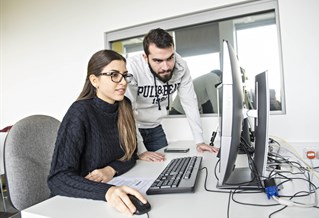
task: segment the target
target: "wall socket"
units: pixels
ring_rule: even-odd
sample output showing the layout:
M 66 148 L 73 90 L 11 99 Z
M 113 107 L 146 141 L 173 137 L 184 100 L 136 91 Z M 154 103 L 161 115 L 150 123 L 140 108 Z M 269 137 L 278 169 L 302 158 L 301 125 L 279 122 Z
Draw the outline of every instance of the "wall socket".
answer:
M 312 147 L 308 146 L 310 147 L 304 147 L 303 150 L 303 158 L 305 159 L 314 160 L 318 160 L 319 158 L 319 148 L 318 146 Z

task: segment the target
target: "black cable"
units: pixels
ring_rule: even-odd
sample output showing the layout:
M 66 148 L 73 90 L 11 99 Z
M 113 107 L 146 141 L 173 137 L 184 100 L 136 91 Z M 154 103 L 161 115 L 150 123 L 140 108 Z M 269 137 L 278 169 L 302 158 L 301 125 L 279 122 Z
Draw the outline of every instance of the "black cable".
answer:
M 310 178 L 309 169 L 308 169 L 304 167 L 299 163 L 294 161 L 291 161 L 283 157 L 278 154 L 274 154 L 272 155 L 281 158 L 281 163 L 284 163 L 290 165 L 290 167 L 294 167 L 298 169 L 300 171 L 296 173 L 294 173 L 289 171 L 285 171 L 275 172 L 275 169 L 269 174 L 269 177 L 274 177 L 278 179 L 280 179 L 284 178 L 285 180 L 278 184 L 276 186 L 280 186 L 287 182 L 295 180 L 302 180 L 306 181 L 309 185 L 309 191 L 300 191 L 296 193 L 292 196 L 280 195 L 280 197 L 288 197 L 292 198 L 301 197 L 305 197 L 315 193 L 315 192 L 319 187 L 316 187 L 316 185 L 312 183 Z M 289 177 L 282 174 L 282 173 L 294 175 L 304 175 L 305 178 L 297 177 L 299 178 L 293 177 Z M 305 193 L 306 194 L 301 194 L 301 193 Z M 274 171 L 275 173 L 273 174 Z
M 247 150 L 247 149 L 245 148 L 250 147 L 243 137 L 242 139 L 243 143 L 243 148 L 248 158 L 248 165 L 250 170 L 253 174 L 254 177 L 253 177 L 251 181 L 247 181 L 247 182 L 233 184 L 227 183 L 225 183 L 225 185 L 229 185 L 232 186 L 232 185 L 241 187 L 242 186 L 248 186 L 253 183 L 256 182 L 258 187 L 263 188 L 263 184 L 261 180 L 260 181 L 260 176 L 254 161 L 253 162 L 252 156 L 252 152 Z M 217 172 L 217 167 L 219 163 L 220 165 L 220 158 L 215 165 L 214 173 L 217 180 L 218 181 L 219 179 L 216 172 Z
M 232 200 L 236 203 L 247 206 L 251 206 L 264 207 L 276 206 L 281 205 L 277 203 L 275 204 L 260 204 L 241 202 L 235 199 L 235 194 L 252 194 L 261 193 L 261 191 L 257 192 L 246 192 L 246 191 L 242 193 L 237 191 L 238 192 L 234 192 L 232 196 Z
M 288 171 L 285 173 L 289 173 L 293 175 L 297 175 L 299 174 L 303 175 L 308 179 L 300 178 L 289 178 L 279 173 L 275 173 L 275 175 L 273 176 L 279 175 L 285 178 L 286 180 L 285 182 L 281 183 L 281 185 L 286 182 L 288 181 L 292 181 L 294 179 L 299 179 L 307 181 L 309 184 L 309 188 L 310 192 L 308 192 L 302 191 L 306 193 L 307 194 L 300 195 L 301 192 L 295 193 L 293 197 L 296 197 L 307 196 L 316 192 L 312 189 L 319 189 L 310 181 L 309 170 L 304 167 L 299 163 L 295 161 L 290 161 L 287 159 L 281 156 L 277 153 L 272 153 L 270 152 L 268 156 L 268 165 L 271 160 L 276 162 L 279 164 L 287 163 L 288 164 L 292 167 L 298 168 L 299 172 L 295 173 Z M 241 204 L 255 206 L 274 206 L 279 204 L 265 205 L 260 205 L 240 202 L 234 199 L 235 192 L 232 199 L 235 202 Z M 248 156 L 250 163 L 254 168 L 254 163 Z M 269 177 L 275 172 L 275 168 L 274 170 L 270 172 Z M 242 139 L 242 140 L 245 145 L 245 139 Z M 246 147 L 244 144 L 243 148 L 245 149 Z M 277 141 L 276 143 L 280 146 L 280 145 Z M 262 177 L 256 176 L 260 179 Z M 308 174 L 308 177 L 305 175 Z M 270 157 L 273 156 L 274 158 Z M 254 172 L 253 169 L 252 172 Z
M 205 173 L 204 185 L 204 189 L 209 192 L 224 193 L 230 193 L 231 190 L 228 191 L 224 190 L 212 190 L 207 188 L 207 181 L 208 175 L 208 171 L 207 167 L 204 167 L 199 170 L 205 170 L 206 174 Z M 259 190 L 255 191 L 242 189 L 240 187 L 237 189 L 235 190 L 241 191 L 245 191 L 245 195 L 247 193 L 255 194 L 253 193 L 260 193 L 263 191 Z
M 239 186 L 240 189 L 240 186 L 248 185 L 255 181 L 254 177 L 251 181 L 249 181 L 241 183 L 232 184 L 228 183 L 223 183 L 226 185 L 235 186 Z M 219 163 L 220 163 L 220 158 L 215 165 L 214 172 L 215 177 L 217 180 L 218 182 L 219 180 L 219 179 L 217 175 L 217 170 L 216 170 Z
M 281 144 L 277 141 L 274 139 L 270 137 L 269 138 L 269 144 L 274 143 L 278 145 L 280 148 L 281 146 Z
M 281 195 L 278 197 L 289 197 L 290 199 L 294 198 L 305 197 L 315 193 L 315 192 L 319 187 L 312 183 L 310 177 L 309 173 L 309 169 L 305 168 L 299 163 L 295 161 L 291 161 L 285 158 L 277 153 L 269 152 L 268 159 L 268 163 L 282 164 L 286 164 L 299 170 L 296 173 L 288 171 L 284 171 L 276 172 L 276 169 L 273 169 L 270 173 L 268 177 L 273 177 L 277 179 L 285 179 L 276 186 L 280 186 L 287 182 L 295 180 L 301 180 L 305 181 L 309 183 L 309 191 L 300 191 L 291 196 L 287 196 Z M 273 204 L 254 204 L 245 202 L 241 202 L 235 199 L 235 194 L 251 194 L 260 193 L 264 190 L 258 190 L 254 192 L 240 189 L 240 185 L 239 188 L 240 190 L 219 191 L 215 190 L 209 190 L 207 187 L 208 169 L 204 166 L 201 170 L 205 169 L 206 173 L 204 187 L 206 191 L 212 192 L 227 193 L 229 194 L 227 210 L 227 218 L 229 218 L 230 214 L 230 205 L 232 199 L 236 203 L 243 205 L 250 206 L 268 207 L 273 206 L 279 206 L 279 203 Z M 250 168 L 255 177 L 258 177 L 260 183 L 261 181 L 259 176 L 254 161 L 252 160 L 252 156 L 247 154 L 248 159 Z M 304 175 L 306 178 L 301 178 L 289 177 L 282 174 L 283 173 L 294 175 Z M 287 206 L 285 206 L 269 214 L 269 218 L 275 214 L 287 208 Z M 217 167 L 221 160 L 218 160 L 215 166 L 214 171 L 215 176 L 218 182 Z M 241 140 L 244 146 L 242 147 L 247 148 L 245 140 Z M 318 206 L 314 206 L 314 208 L 319 208 Z M 281 145 L 277 142 L 276 142 L 279 146 Z
M 282 207 L 282 208 L 275 211 L 270 214 L 269 213 L 269 218 L 271 218 L 272 214 L 273 216 L 274 214 L 279 212 L 285 209 L 286 208 L 288 207 L 286 206 Z
M 277 184 L 277 186 L 280 186 L 287 182 L 289 182 L 293 180 L 303 180 L 309 183 L 309 185 L 313 187 L 314 188 L 313 191 L 309 191 L 309 193 L 308 195 L 297 196 L 300 197 L 304 197 L 309 195 L 309 194 L 313 194 L 319 187 L 316 187 L 315 184 L 314 184 L 309 180 L 302 178 L 287 178 L 286 180 L 281 182 L 282 183 Z M 292 197 L 290 196 L 280 195 L 280 197 Z M 278 178 L 281 179 L 283 178 Z
M 268 156 L 272 156 L 271 155 L 276 157 L 277 159 L 278 157 L 282 158 L 283 161 L 284 159 L 284 163 L 288 163 L 293 164 L 291 165 L 295 167 L 299 166 L 299 169 L 301 172 L 305 172 L 305 171 L 309 172 L 311 170 L 307 167 L 303 167 L 301 164 L 301 163 L 295 161 L 291 161 L 285 158 L 278 154 L 281 146 L 279 142 L 271 138 L 269 138 L 269 143 L 275 143 L 277 144 L 279 148 L 276 154 L 274 154 L 270 152 Z M 317 167 L 313 167 L 310 169 L 314 169 L 319 168 L 319 166 Z M 294 165 L 298 165 L 296 166 Z
M 208 189 L 207 186 L 208 170 L 207 167 L 204 167 L 199 170 L 204 170 L 206 171 L 204 185 L 204 189 L 209 192 L 224 193 L 229 193 L 229 191 L 214 190 Z
M 209 192 L 222 193 L 229 193 L 229 197 L 233 200 L 234 200 L 233 197 L 235 192 L 232 192 L 232 190 L 227 191 L 215 190 L 211 190 L 207 188 L 208 169 L 206 168 L 208 167 L 204 167 L 199 170 L 205 170 L 206 174 L 205 175 L 204 185 L 204 189 Z M 260 193 L 262 191 L 251 191 L 247 192 L 247 189 L 245 193 L 245 194 L 249 193 L 250 194 Z M 228 200 L 228 202 L 227 217 L 229 218 L 230 202 L 230 198 Z M 255 206 L 265 206 L 263 205 L 252 205 Z M 239 202 L 235 201 L 233 201 L 237 203 Z M 216 165 L 215 168 L 216 170 Z M 245 204 L 248 205 L 250 204 Z M 242 189 L 241 191 L 243 191 Z M 216 164 L 217 166 L 217 163 Z
M 259 187 L 264 188 L 263 185 L 262 181 L 260 180 L 261 176 L 259 173 L 254 160 L 252 158 L 252 152 L 249 150 L 247 149 L 251 149 L 251 145 L 250 147 L 249 145 L 243 137 L 241 137 L 241 144 L 243 143 L 242 149 L 243 148 L 247 156 L 248 160 L 248 165 L 250 169 L 254 176 L 254 177 L 251 182 L 253 182 L 257 180 L 257 186 L 261 186 Z
M 243 205 L 249 206 L 268 207 L 277 206 L 281 205 L 279 203 L 273 204 L 255 204 L 243 202 L 241 202 L 235 199 L 235 194 L 253 194 L 260 193 L 263 191 L 261 190 L 257 191 L 237 190 L 233 191 L 231 190 L 227 191 L 209 190 L 207 187 L 208 170 L 207 167 L 204 167 L 199 170 L 204 170 L 206 171 L 205 178 L 204 187 L 206 191 L 210 192 L 223 193 L 227 193 L 229 194 L 227 210 L 227 218 L 229 218 L 230 214 L 229 215 L 230 207 L 230 200 L 232 200 L 236 203 Z M 313 191 L 309 192 L 303 191 L 301 191 L 296 193 L 292 196 L 280 196 L 283 197 L 287 197 L 294 198 L 307 196 L 315 192 Z M 311 183 L 309 184 L 314 188 L 319 189 L 310 181 L 303 178 L 290 178 L 284 177 L 287 178 L 287 181 L 290 181 L 294 179 L 301 179 Z M 284 206 L 284 207 L 271 213 L 269 216 L 270 217 L 275 214 L 287 208 L 287 206 Z M 218 161 L 215 166 L 215 170 L 216 172 L 217 164 L 220 162 Z M 315 206 L 314 208 L 319 208 L 319 207 Z M 215 171 L 215 176 L 217 176 L 216 173 Z M 307 193 L 305 194 L 300 194 L 302 193 Z
M 292 200 L 294 198 L 304 196 L 302 197 L 307 196 L 308 196 L 313 193 L 315 192 L 312 192 L 312 193 L 305 191 L 300 191 L 294 194 L 294 195 L 289 197 L 289 200 Z M 307 193 L 304 195 L 300 195 L 300 193 Z M 318 207 L 314 205 L 313 207 L 315 208 L 319 208 L 319 207 Z
M 273 216 L 274 214 L 279 212 L 287 208 L 289 206 L 284 206 L 284 207 L 280 209 L 275 211 L 269 215 L 269 218 L 271 218 L 272 214 Z M 306 191 L 301 191 L 294 194 L 294 195 L 290 197 L 290 200 L 296 197 L 300 197 L 301 195 L 298 194 Z M 319 207 L 317 206 L 313 206 L 313 208 L 315 208 L 319 209 Z M 306 196 L 308 195 L 304 195 L 302 196 Z
M 242 145 L 242 147 L 246 149 L 245 153 L 248 154 L 248 152 L 251 156 L 253 154 L 255 150 L 254 147 L 253 147 L 248 143 L 244 137 L 241 137 L 241 141 L 240 145 Z
M 309 169 L 308 169 L 304 167 L 299 163 L 294 161 L 290 161 L 287 159 L 283 157 L 278 154 L 275 154 L 269 153 L 269 156 L 272 156 L 276 158 L 276 159 L 275 159 L 271 157 L 268 158 L 268 168 L 271 168 L 269 161 L 274 161 L 278 163 L 278 167 L 279 166 L 282 164 L 287 164 L 291 166 L 289 167 L 294 167 L 298 169 L 300 171 L 295 173 L 293 172 L 287 171 L 283 171 L 277 172 L 277 167 L 273 168 L 268 177 L 268 178 L 272 178 L 278 176 L 278 175 L 287 179 L 289 178 L 287 177 L 282 175 L 282 173 L 288 173 L 292 175 L 301 175 L 299 174 L 305 175 L 307 172 L 309 175 Z M 307 180 L 310 181 L 310 179 Z M 279 159 L 280 157 L 280 160 L 277 159 Z
M 308 180 L 304 178 L 300 178 L 296 177 L 298 178 L 289 178 L 289 179 L 278 184 L 276 185 L 278 186 L 283 184 L 289 181 L 296 180 L 303 180 L 309 183 L 313 188 L 318 189 L 319 187 L 318 188 L 315 184 Z
M 300 172 L 294 173 L 290 171 L 278 171 L 280 172 L 273 171 L 276 173 L 271 176 L 268 176 L 268 178 L 275 178 L 276 176 L 280 176 L 286 179 L 288 179 L 288 177 L 281 174 L 284 173 L 288 173 L 292 175 L 304 175 L 304 173 Z

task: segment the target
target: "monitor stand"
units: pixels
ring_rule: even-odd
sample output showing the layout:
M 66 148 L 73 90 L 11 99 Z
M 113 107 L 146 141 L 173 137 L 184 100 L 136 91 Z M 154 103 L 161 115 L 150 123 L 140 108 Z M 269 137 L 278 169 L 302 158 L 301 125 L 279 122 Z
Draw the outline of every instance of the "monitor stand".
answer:
M 261 189 L 263 188 L 259 183 L 257 179 L 251 172 L 250 168 L 246 167 L 243 167 L 239 168 L 235 168 L 228 180 L 222 185 L 217 185 L 217 188 L 226 189 L 250 189 L 252 190 Z

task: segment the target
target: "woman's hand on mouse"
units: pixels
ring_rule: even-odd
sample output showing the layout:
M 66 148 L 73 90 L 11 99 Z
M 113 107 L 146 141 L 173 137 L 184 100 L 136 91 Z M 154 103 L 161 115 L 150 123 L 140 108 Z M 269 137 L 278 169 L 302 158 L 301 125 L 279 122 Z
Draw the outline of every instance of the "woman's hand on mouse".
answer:
M 113 207 L 120 212 L 124 214 L 131 215 L 136 211 L 136 208 L 131 201 L 128 196 L 128 194 L 130 194 L 136 196 L 143 204 L 147 203 L 147 201 L 144 196 L 135 189 L 131 188 L 127 186 L 112 186 L 107 192 L 105 196 L 107 202 Z

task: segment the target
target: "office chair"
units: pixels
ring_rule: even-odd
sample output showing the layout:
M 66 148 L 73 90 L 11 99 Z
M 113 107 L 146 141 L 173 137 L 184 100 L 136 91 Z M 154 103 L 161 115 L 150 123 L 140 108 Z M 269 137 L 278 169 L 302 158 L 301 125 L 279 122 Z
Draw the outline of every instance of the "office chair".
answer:
M 52 117 L 44 115 L 32 115 L 21 120 L 15 123 L 7 135 L 4 146 L 4 163 L 5 175 L 9 199 L 13 207 L 20 211 L 24 209 L 47 199 L 50 197 L 50 192 L 47 183 L 47 177 L 49 173 L 54 146 L 60 121 Z

